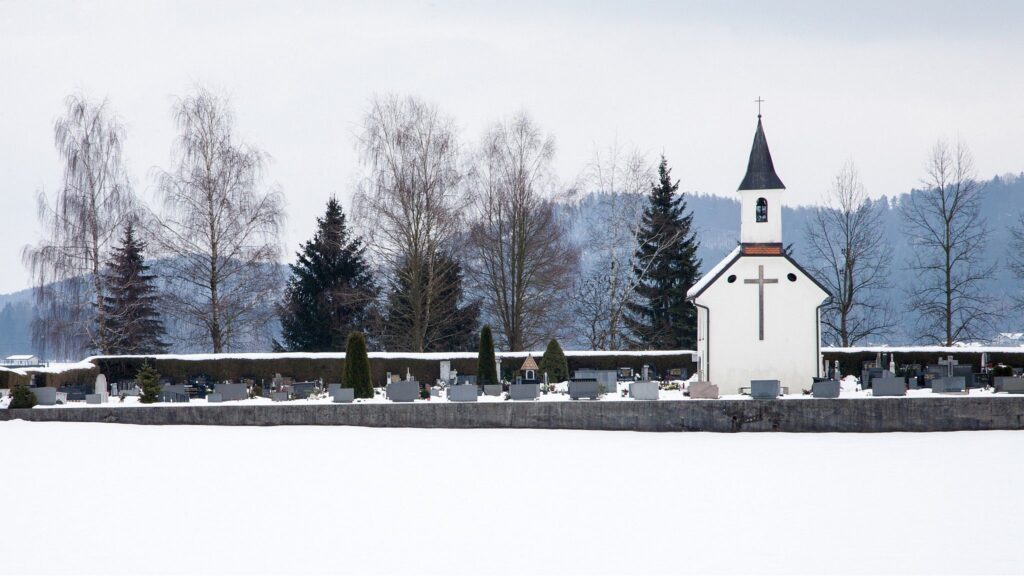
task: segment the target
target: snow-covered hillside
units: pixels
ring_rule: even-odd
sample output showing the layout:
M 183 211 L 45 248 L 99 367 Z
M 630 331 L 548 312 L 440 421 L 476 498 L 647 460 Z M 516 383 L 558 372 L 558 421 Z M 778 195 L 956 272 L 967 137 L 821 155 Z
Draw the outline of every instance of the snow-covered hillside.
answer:
M 0 422 L 6 494 L 2 515 L 5 532 L 0 573 L 237 573 L 464 574 L 906 573 L 1017 573 L 1024 562 L 1018 527 L 1024 513 L 1024 496 L 1014 487 L 1024 475 L 1020 432 L 971 432 L 916 434 L 678 434 L 521 430 L 441 430 L 304 427 L 250 428 L 36 423 Z

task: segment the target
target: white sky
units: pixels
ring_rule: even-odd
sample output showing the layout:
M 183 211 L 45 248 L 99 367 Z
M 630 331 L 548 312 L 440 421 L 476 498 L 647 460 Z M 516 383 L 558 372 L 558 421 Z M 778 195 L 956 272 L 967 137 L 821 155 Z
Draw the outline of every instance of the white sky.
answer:
M 557 171 L 568 182 L 581 172 L 596 149 L 617 139 L 653 156 L 665 152 L 684 189 L 729 195 L 742 178 L 755 123 L 754 97 L 763 96 L 765 128 L 779 174 L 787 186 L 787 203 L 815 203 L 843 162 L 854 159 L 872 195 L 902 193 L 918 183 L 929 147 L 938 138 L 960 135 L 973 149 L 981 176 L 1024 170 L 1024 33 L 1024 5 L 1011 2 L 707 2 L 405 2 L 401 3 L 257 2 L 0 2 L 0 286 L 0 293 L 27 287 L 29 281 L 20 260 L 21 247 L 39 237 L 33 198 L 37 190 L 55 191 L 61 172 L 51 130 L 66 95 L 75 91 L 106 98 L 127 126 L 126 158 L 137 190 L 150 199 L 153 166 L 166 166 L 174 134 L 169 111 L 174 98 L 198 83 L 231 96 L 239 134 L 273 156 L 267 180 L 280 186 L 288 198 L 287 255 L 306 239 L 327 197 L 336 192 L 348 201 L 358 164 L 352 138 L 369 98 L 375 93 L 406 92 L 434 101 L 457 120 L 466 141 L 474 141 L 488 123 L 524 108 L 557 137 Z

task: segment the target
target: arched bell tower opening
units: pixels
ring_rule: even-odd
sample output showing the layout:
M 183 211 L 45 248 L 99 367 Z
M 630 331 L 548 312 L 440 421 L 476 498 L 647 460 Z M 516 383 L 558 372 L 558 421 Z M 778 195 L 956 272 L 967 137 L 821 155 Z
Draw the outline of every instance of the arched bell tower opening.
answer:
M 759 223 L 768 222 L 768 205 L 767 200 L 763 197 L 759 197 L 756 203 L 755 221 Z

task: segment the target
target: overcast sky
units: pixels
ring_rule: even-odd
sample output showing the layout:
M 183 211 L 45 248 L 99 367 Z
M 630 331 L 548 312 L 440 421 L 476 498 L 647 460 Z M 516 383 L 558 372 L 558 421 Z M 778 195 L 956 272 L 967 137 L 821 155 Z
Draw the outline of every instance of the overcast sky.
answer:
M 373 94 L 408 93 L 433 101 L 455 118 L 467 143 L 477 139 L 487 124 L 523 108 L 557 138 L 556 168 L 566 182 L 576 178 L 597 149 L 617 140 L 653 157 L 665 152 L 683 189 L 731 196 L 742 178 L 756 120 L 755 97 L 763 96 L 765 129 L 778 172 L 787 186 L 787 204 L 815 203 L 843 163 L 853 159 L 872 195 L 900 193 L 918 184 L 929 148 L 939 137 L 961 137 L 974 151 L 981 176 L 1024 171 L 1024 3 L 1004 2 L 637 2 L 365 2 L 0 2 L 0 293 L 28 287 L 28 279 L 20 260 L 21 246 L 39 239 L 33 200 L 37 190 L 55 191 L 61 174 L 51 129 L 67 94 L 77 91 L 108 101 L 127 127 L 126 156 L 135 187 L 145 200 L 152 192 L 152 167 L 167 165 L 174 134 L 169 113 L 172 101 L 198 83 L 231 96 L 240 136 L 272 155 L 267 181 L 281 187 L 289 201 L 285 238 L 288 257 L 308 235 L 328 195 L 338 193 L 348 206 L 358 163 L 352 136 Z

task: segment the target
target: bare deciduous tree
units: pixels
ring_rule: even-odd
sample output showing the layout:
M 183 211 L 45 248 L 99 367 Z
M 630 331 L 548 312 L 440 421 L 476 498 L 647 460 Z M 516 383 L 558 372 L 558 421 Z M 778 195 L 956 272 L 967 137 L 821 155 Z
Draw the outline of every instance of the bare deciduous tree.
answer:
M 1011 229 L 1012 239 L 1011 238 L 1009 265 L 1015 277 L 1019 280 L 1024 281 L 1024 211 L 1018 217 L 1018 224 Z M 1010 295 L 1013 303 L 1013 307 L 1018 311 L 1024 311 L 1024 292 L 1019 287 L 1017 291 Z
M 448 308 L 440 299 L 457 292 L 451 284 L 458 275 L 451 270 L 458 262 L 453 252 L 459 232 L 460 186 L 459 151 L 454 123 L 440 114 L 436 107 L 410 97 L 389 96 L 375 99 L 364 119 L 357 145 L 369 173 L 355 195 L 355 211 L 363 223 L 363 233 L 373 254 L 389 276 L 392 290 L 402 292 L 388 312 L 390 319 L 403 330 L 384 330 L 392 346 L 421 353 L 448 332 L 446 323 L 454 321 L 437 312 Z
M 109 351 L 100 305 L 104 295 L 102 268 L 122 225 L 132 217 L 136 208 L 134 196 L 122 163 L 122 146 L 125 135 L 124 127 L 109 112 L 107 102 L 94 103 L 79 94 L 67 97 L 65 115 L 56 121 L 54 130 L 56 146 L 63 162 L 63 179 L 52 206 L 43 191 L 37 194 L 38 215 L 44 231 L 44 239 L 36 246 L 28 246 L 23 251 L 23 259 L 33 278 L 37 303 L 37 316 L 33 327 L 34 339 L 47 355 L 59 358 L 77 357 L 89 350 Z
M 823 338 L 831 344 L 847 347 L 871 338 L 884 336 L 896 325 L 896 319 L 890 304 L 882 296 L 889 286 L 890 247 L 881 229 L 882 205 L 868 198 L 855 165 L 850 161 L 839 171 L 821 206 L 816 208 L 806 225 L 807 247 L 811 272 L 833 295 L 822 310 Z
M 164 267 L 169 313 L 190 330 L 193 345 L 209 346 L 215 353 L 269 343 L 273 303 L 277 301 L 282 282 L 277 267 L 280 253 L 279 228 L 284 218 L 282 194 L 272 189 L 261 189 L 262 171 L 267 157 L 259 149 L 236 141 L 233 117 L 227 101 L 201 88 L 177 103 L 173 112 L 179 133 L 174 156 L 174 168 L 158 173 L 158 192 L 162 200 L 162 211 L 150 220 L 155 244 L 166 261 Z
M 644 274 L 634 274 L 641 222 L 645 200 L 644 193 L 650 185 L 653 174 L 649 162 L 637 151 L 627 152 L 615 141 L 604 155 L 597 151 L 584 177 L 582 187 L 591 190 L 599 206 L 585 220 L 588 249 L 584 266 L 589 272 L 575 282 L 573 289 L 573 312 L 591 348 L 609 350 L 620 349 L 628 340 L 625 325 L 625 315 L 636 294 L 636 289 Z
M 983 189 L 976 177 L 972 155 L 966 146 L 959 141 L 952 145 L 940 141 L 934 147 L 928 162 L 925 189 L 913 192 L 901 209 L 908 226 L 908 237 L 914 247 L 914 255 L 910 265 L 918 276 L 910 292 L 912 309 L 919 314 L 918 327 L 920 338 L 949 346 L 958 341 L 984 337 L 984 331 L 990 328 L 993 315 L 991 298 L 982 290 L 983 282 L 991 276 L 995 267 L 982 265 L 987 233 L 979 211 Z
M 548 192 L 552 179 L 550 165 L 554 152 L 554 139 L 545 136 L 526 114 L 519 114 L 507 122 L 497 123 L 486 132 L 472 172 L 474 220 L 470 235 L 472 256 L 470 266 L 483 302 L 483 313 L 496 328 L 508 350 L 522 350 L 556 334 L 564 324 L 565 303 L 578 263 L 578 251 L 568 240 L 564 226 L 557 214 L 554 200 Z

